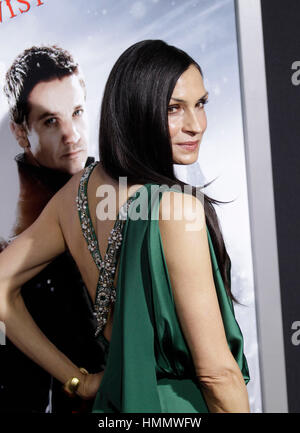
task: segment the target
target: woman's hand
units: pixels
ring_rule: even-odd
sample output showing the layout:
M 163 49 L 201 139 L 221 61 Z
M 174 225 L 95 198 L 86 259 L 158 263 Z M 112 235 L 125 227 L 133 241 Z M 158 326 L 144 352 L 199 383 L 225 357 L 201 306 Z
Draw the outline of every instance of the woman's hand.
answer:
M 103 377 L 104 371 L 102 371 L 102 372 L 94 374 L 83 375 L 83 377 L 76 393 L 81 398 L 85 400 L 94 399 L 97 393 Z

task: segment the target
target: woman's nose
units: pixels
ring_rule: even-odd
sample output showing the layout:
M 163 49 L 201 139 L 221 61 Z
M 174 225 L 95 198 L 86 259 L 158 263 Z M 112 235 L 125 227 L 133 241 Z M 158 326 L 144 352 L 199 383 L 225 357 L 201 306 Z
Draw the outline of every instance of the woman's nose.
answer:
M 194 110 L 185 113 L 183 128 L 184 132 L 195 134 L 198 134 L 204 131 L 204 122 L 202 118 L 206 114 L 203 112 L 195 112 Z

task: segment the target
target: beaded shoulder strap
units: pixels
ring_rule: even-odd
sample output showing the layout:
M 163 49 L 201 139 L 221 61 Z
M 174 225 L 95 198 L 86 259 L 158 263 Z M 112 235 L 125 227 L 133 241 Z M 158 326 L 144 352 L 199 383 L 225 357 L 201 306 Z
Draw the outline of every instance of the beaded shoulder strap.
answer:
M 135 196 L 131 196 L 120 209 L 113 228 L 108 239 L 108 244 L 104 259 L 101 255 L 97 238 L 92 222 L 89 211 L 87 191 L 89 177 L 98 162 L 94 162 L 85 169 L 81 178 L 78 191 L 78 195 L 76 200 L 82 232 L 87 244 L 87 246 L 99 271 L 99 277 L 96 290 L 96 296 L 94 306 L 94 313 L 97 323 L 95 334 L 96 337 L 103 329 L 107 321 L 108 314 L 111 306 L 116 301 L 116 290 L 113 285 L 118 258 L 122 241 L 122 232 L 125 221 L 124 216 L 127 215 L 128 208 Z M 122 219 L 119 218 L 122 214 Z
M 92 222 L 90 215 L 88 204 L 87 190 L 88 182 L 90 176 L 93 170 L 99 162 L 96 161 L 87 167 L 86 167 L 80 180 L 78 194 L 76 198 L 77 208 L 79 214 L 80 224 L 82 229 L 83 235 L 87 243 L 87 246 L 92 256 L 95 263 L 99 270 L 103 265 L 97 238 Z

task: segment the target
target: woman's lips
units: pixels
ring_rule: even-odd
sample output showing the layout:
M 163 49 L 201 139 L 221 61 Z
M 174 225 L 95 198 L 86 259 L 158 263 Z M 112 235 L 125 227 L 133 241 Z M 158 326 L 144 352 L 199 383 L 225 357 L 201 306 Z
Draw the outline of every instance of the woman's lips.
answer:
M 177 145 L 181 147 L 182 147 L 187 150 L 192 151 L 196 150 L 199 144 L 199 140 L 197 141 L 193 141 L 180 143 L 176 143 L 176 145 Z

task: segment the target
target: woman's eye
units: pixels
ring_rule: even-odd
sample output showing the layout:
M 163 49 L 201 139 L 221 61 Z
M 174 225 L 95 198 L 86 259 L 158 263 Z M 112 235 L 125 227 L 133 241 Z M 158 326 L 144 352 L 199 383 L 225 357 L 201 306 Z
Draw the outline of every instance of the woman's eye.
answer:
M 75 111 L 73 115 L 76 117 L 77 116 L 81 116 L 83 113 L 83 109 L 79 109 Z
M 204 109 L 204 105 L 208 103 L 208 99 L 202 99 L 204 100 L 200 100 L 197 104 L 198 107 L 202 109 L 203 107 Z
M 176 113 L 178 111 L 179 107 L 180 106 L 175 105 L 177 106 L 169 106 L 168 108 L 168 112 L 169 114 Z

